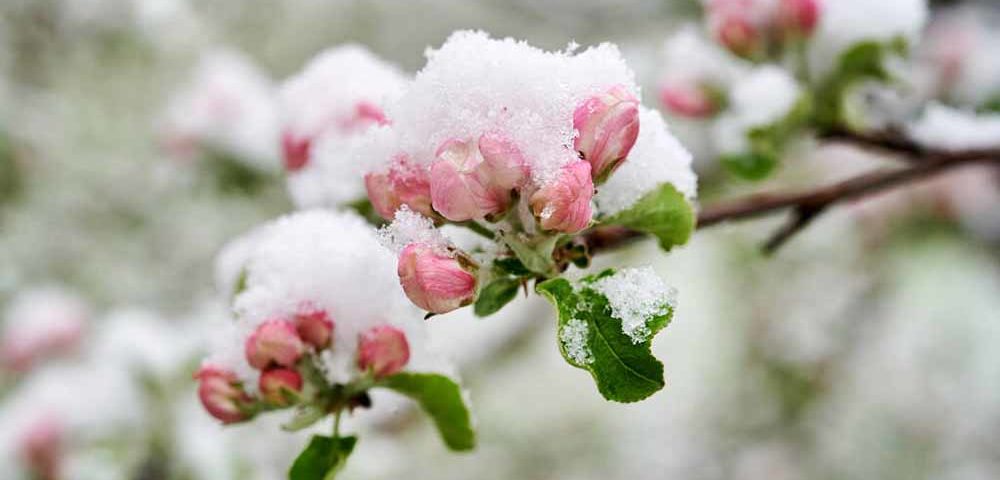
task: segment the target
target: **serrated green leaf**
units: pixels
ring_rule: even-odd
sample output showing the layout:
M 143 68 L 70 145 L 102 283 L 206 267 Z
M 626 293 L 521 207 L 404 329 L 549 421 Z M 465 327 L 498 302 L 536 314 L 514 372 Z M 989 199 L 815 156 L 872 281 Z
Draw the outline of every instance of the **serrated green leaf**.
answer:
M 444 442 L 452 450 L 461 451 L 473 449 L 476 443 L 475 432 L 472 426 L 470 413 L 464 401 L 459 385 L 445 375 L 424 373 L 399 373 L 383 379 L 379 385 L 407 396 L 416 401 L 433 420 Z
M 657 238 L 662 249 L 669 250 L 674 246 L 686 243 L 694 229 L 696 220 L 693 208 L 684 196 L 672 184 L 664 183 L 641 198 L 631 207 L 604 220 L 602 224 L 623 226 L 653 235 Z
M 312 438 L 309 444 L 296 459 L 289 471 L 289 480 L 332 480 L 343 467 L 348 457 L 353 450 L 357 440 L 355 436 L 341 437 L 329 437 L 316 435 Z
M 502 277 L 494 280 L 487 284 L 482 290 L 476 300 L 474 307 L 474 313 L 478 316 L 483 317 L 488 316 L 498 311 L 505 305 L 515 298 L 520 287 L 521 283 L 518 279 L 510 277 Z
M 535 289 L 552 302 L 558 313 L 559 335 L 559 348 L 565 359 L 572 365 L 590 372 L 596 383 L 599 391 L 606 399 L 626 403 L 642 400 L 663 388 L 665 384 L 663 376 L 663 366 L 652 354 L 650 350 L 652 337 L 667 325 L 672 315 L 672 309 L 668 314 L 652 318 L 647 324 L 651 334 L 644 342 L 634 343 L 631 337 L 623 333 L 621 321 L 611 316 L 611 310 L 606 298 L 587 286 L 591 282 L 612 272 L 607 271 L 598 276 L 585 279 L 575 288 L 568 280 L 560 278 L 548 280 L 538 285 Z M 584 337 L 572 341 L 583 341 L 581 345 L 569 345 L 563 334 L 567 328 L 574 329 L 575 333 Z

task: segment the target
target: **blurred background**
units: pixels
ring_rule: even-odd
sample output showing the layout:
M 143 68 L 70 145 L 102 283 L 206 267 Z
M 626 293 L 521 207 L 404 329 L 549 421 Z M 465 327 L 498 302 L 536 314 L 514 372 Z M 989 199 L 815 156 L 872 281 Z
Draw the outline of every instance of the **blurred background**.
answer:
M 226 303 L 214 285 L 213 259 L 224 243 L 260 223 L 292 210 L 273 133 L 263 126 L 227 136 L 210 151 L 199 151 L 177 128 L 198 129 L 197 112 L 183 110 L 183 92 L 204 76 L 229 75 L 241 101 L 267 104 L 277 86 L 325 48 L 355 41 L 412 74 L 424 64 L 424 49 L 439 45 L 455 29 L 481 29 L 550 49 L 610 41 L 619 45 L 644 88 L 644 104 L 659 108 L 656 89 L 665 72 L 664 44 L 683 24 L 700 22 L 701 4 L 697 1 L 508 0 L 344 0 L 4 0 L 0 5 L 0 389 L 0 478 L 33 479 L 27 465 L 57 456 L 64 479 L 280 479 L 308 437 L 280 432 L 281 417 L 224 429 L 200 409 L 191 379 L 213 329 L 226 321 Z M 781 222 L 778 218 L 699 231 L 688 245 L 665 256 L 650 242 L 616 253 L 618 264 L 652 264 L 680 293 L 677 317 L 653 345 L 666 367 L 667 388 L 640 404 L 605 403 L 586 372 L 569 367 L 558 354 L 551 308 L 539 298 L 520 299 L 502 313 L 482 320 L 460 311 L 427 322 L 456 361 L 469 390 L 481 440 L 475 452 L 458 455 L 446 451 L 427 422 L 404 407 L 354 417 L 347 427 L 364 434 L 342 477 L 350 479 L 772 479 L 1000 479 L 1000 193 L 994 172 L 963 168 L 908 189 L 835 209 L 770 258 L 759 254 L 759 242 Z M 790 153 L 778 175 L 760 184 L 737 180 L 720 169 L 702 123 L 667 116 L 671 128 L 696 156 L 700 204 L 760 189 L 806 186 L 838 179 L 890 161 L 848 148 L 809 144 Z M 963 15 L 993 22 L 993 2 L 934 2 L 932 20 Z M 993 35 L 984 48 L 1000 48 Z

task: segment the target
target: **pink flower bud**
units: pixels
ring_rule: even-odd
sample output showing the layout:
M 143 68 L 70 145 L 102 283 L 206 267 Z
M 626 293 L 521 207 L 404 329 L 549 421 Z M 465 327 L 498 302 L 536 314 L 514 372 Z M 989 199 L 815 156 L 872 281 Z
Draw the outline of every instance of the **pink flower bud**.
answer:
M 365 183 L 369 199 L 378 214 L 388 220 L 393 219 L 396 211 L 403 205 L 407 205 L 413 210 L 429 217 L 435 217 L 434 212 L 431 206 L 431 188 L 427 169 L 410 161 L 409 156 L 404 153 L 395 155 L 392 164 L 386 173 L 370 173 L 365 176 Z
M 246 341 L 245 346 L 245 353 L 248 363 L 256 369 L 263 370 L 275 364 L 287 367 L 293 367 L 304 352 L 305 347 L 293 324 L 284 320 L 269 320 L 259 325 Z
M 510 204 L 510 194 L 509 189 L 500 188 L 492 183 L 483 158 L 472 143 L 454 139 L 450 139 L 443 143 L 437 151 L 437 160 L 432 163 L 430 171 L 432 204 L 435 210 L 447 219 L 457 222 L 483 218 L 488 215 L 504 212 Z
M 609 89 L 606 93 L 589 98 L 577 107 L 574 113 L 574 128 L 579 132 L 575 142 L 575 148 L 590 165 L 593 178 L 600 183 L 614 171 L 627 156 L 635 143 L 639 130 L 638 108 L 639 102 L 624 86 L 619 85 Z
M 591 200 L 594 193 L 594 187 L 591 177 L 591 165 L 584 161 L 576 161 L 565 166 L 557 179 L 541 188 L 532 195 L 530 199 L 531 206 L 543 229 L 569 233 L 575 233 L 588 227 L 592 218 Z
M 782 34 L 793 36 L 808 37 L 812 35 L 818 22 L 820 11 L 820 7 L 819 0 L 780 0 L 778 7 L 778 22 L 782 30 Z
M 305 167 L 309 161 L 311 148 L 311 142 L 309 138 L 296 136 L 290 132 L 285 132 L 282 136 L 282 144 L 284 156 L 283 159 L 286 170 L 290 172 L 295 172 Z
M 742 57 L 750 57 L 760 50 L 762 42 L 761 33 L 757 27 L 747 15 L 731 11 L 726 11 L 712 18 L 712 30 L 717 41 L 733 53 Z
M 62 455 L 63 430 L 62 425 L 51 417 L 44 417 L 31 424 L 21 437 L 19 444 L 20 455 L 26 467 L 32 473 L 31 478 L 42 480 L 56 480 L 61 478 L 60 466 Z
M 245 407 L 253 401 L 240 385 L 235 373 L 212 366 L 206 365 L 201 367 L 193 377 L 199 381 L 198 394 L 200 401 L 209 414 L 226 424 L 239 422 L 247 419 L 251 416 L 245 411 Z
M 394 374 L 403 369 L 409 360 L 409 346 L 405 334 L 400 330 L 392 326 L 382 325 L 371 329 L 361 334 L 359 340 L 357 361 L 359 369 L 372 372 L 377 379 Z
M 681 117 L 694 118 L 707 118 L 718 112 L 720 106 L 710 93 L 709 89 L 692 81 L 673 81 L 664 83 L 660 89 L 660 98 L 663 105 L 672 113 Z
M 382 109 L 378 106 L 372 103 L 365 101 L 360 101 L 355 107 L 355 117 L 366 124 L 387 125 L 389 122 Z
M 325 310 L 315 308 L 307 306 L 299 311 L 295 316 L 296 329 L 299 336 L 303 341 L 318 349 L 323 349 L 330 345 L 334 328 L 334 324 Z
M 527 160 L 512 139 L 504 133 L 491 131 L 480 136 L 478 143 L 480 153 L 484 161 L 480 167 L 480 174 L 488 179 L 491 185 L 502 190 L 509 190 L 519 188 L 529 179 L 530 171 Z
M 433 313 L 445 313 L 471 303 L 475 294 L 477 281 L 474 275 L 462 268 L 457 259 L 438 253 L 431 247 L 420 244 L 410 244 L 400 253 L 397 271 L 401 285 L 409 299 L 420 308 Z
M 273 368 L 263 372 L 259 379 L 259 389 L 264 400 L 270 404 L 278 406 L 289 406 L 288 393 L 296 394 L 301 392 L 303 384 L 302 376 L 298 372 L 294 370 L 283 368 Z

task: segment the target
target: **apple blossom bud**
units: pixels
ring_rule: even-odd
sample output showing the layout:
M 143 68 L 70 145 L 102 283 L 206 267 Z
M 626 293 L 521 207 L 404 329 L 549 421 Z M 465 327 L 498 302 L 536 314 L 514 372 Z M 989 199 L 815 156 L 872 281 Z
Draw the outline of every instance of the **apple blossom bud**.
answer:
M 814 31 L 819 19 L 820 11 L 820 7 L 819 0 L 780 0 L 778 7 L 778 22 L 784 35 L 789 36 L 795 36 L 805 38 L 811 36 Z
M 366 126 L 371 124 L 382 125 L 388 124 L 389 122 L 383 111 L 378 105 L 365 101 L 361 101 L 356 104 L 355 109 L 355 117 Z
M 588 227 L 592 218 L 592 211 L 591 202 L 594 192 L 594 187 L 591 177 L 591 168 L 590 163 L 580 160 L 564 166 L 558 178 L 554 181 L 542 187 L 531 196 L 530 203 L 534 214 L 538 219 L 543 229 L 569 233 L 575 233 Z
M 400 330 L 392 326 L 382 325 L 371 329 L 361 334 L 359 340 L 357 361 L 359 369 L 372 372 L 377 379 L 394 374 L 403 369 L 409 360 L 409 346 L 405 334 Z
M 325 310 L 308 307 L 304 307 L 295 316 L 295 320 L 296 330 L 299 336 L 304 342 L 309 344 L 318 349 L 325 348 L 330 345 L 334 328 L 334 324 Z
M 305 350 L 303 342 L 299 336 L 294 325 L 290 322 L 283 320 L 269 320 L 259 325 L 246 341 L 245 346 L 245 353 L 248 363 L 256 369 L 262 370 L 274 364 L 287 367 L 293 367 Z
M 409 244 L 400 253 L 397 271 L 401 284 L 408 298 L 417 306 L 432 313 L 446 313 L 472 302 L 475 294 L 477 281 L 475 276 L 464 269 L 457 259 L 437 252 L 432 247 L 421 244 Z
M 387 172 L 381 173 L 370 173 L 365 176 L 365 182 L 367 193 L 375 211 L 385 219 L 391 220 L 400 206 L 407 205 L 413 210 L 433 218 L 435 213 L 431 207 L 431 188 L 427 170 L 421 166 L 413 164 L 405 153 L 400 153 L 395 156 Z
M 311 149 L 311 143 L 310 138 L 300 137 L 290 132 L 285 132 L 282 136 L 283 157 L 285 169 L 290 172 L 295 172 L 305 167 L 309 160 Z
M 481 135 L 478 142 L 479 150 L 484 160 L 480 167 L 483 176 L 487 176 L 491 185 L 499 189 L 508 190 L 519 188 L 528 180 L 530 173 L 528 162 L 521 151 L 510 137 L 503 133 L 494 131 L 490 131 Z
M 693 81 L 686 80 L 665 82 L 660 89 L 660 101 L 672 113 L 680 117 L 695 118 L 707 118 L 718 112 L 721 104 L 713 96 L 709 88 Z
M 62 453 L 63 430 L 61 424 L 50 417 L 46 417 L 32 423 L 20 438 L 19 447 L 22 460 L 27 468 L 32 473 L 31 477 L 40 480 L 56 480 L 60 478 L 60 461 Z
M 267 403 L 278 406 L 288 406 L 290 402 L 288 398 L 288 393 L 298 393 L 302 391 L 303 383 L 302 377 L 297 371 L 284 368 L 275 368 L 264 371 L 259 378 L 259 389 L 263 398 Z
M 440 146 L 437 152 L 437 159 L 431 164 L 430 171 L 432 204 L 435 210 L 449 220 L 457 222 L 483 218 L 488 215 L 504 212 L 510 204 L 510 191 L 492 184 L 489 172 L 484 170 L 485 162 L 474 144 L 456 139 L 449 139 Z
M 623 86 L 617 85 L 603 94 L 588 98 L 576 108 L 573 119 L 578 135 L 575 140 L 575 148 L 590 165 L 593 178 L 599 183 L 603 182 L 621 163 L 625 159 L 635 143 L 639 132 L 638 107 L 639 103 L 635 96 Z
M 755 25 L 747 15 L 727 11 L 715 17 L 712 22 L 712 30 L 717 41 L 734 54 L 743 57 L 750 57 L 760 50 L 762 42 L 761 33 Z
M 242 388 L 234 372 L 208 365 L 201 367 L 194 377 L 199 381 L 198 394 L 200 401 L 209 414 L 226 424 L 247 420 L 251 416 L 246 411 L 245 407 L 253 401 Z

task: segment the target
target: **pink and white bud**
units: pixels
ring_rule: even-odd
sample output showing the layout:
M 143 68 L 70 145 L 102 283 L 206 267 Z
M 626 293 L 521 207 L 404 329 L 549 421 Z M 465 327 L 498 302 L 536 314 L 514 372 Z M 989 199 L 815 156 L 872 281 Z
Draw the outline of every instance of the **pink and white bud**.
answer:
M 575 148 L 590 165 L 593 178 L 599 183 L 606 179 L 625 159 L 635 143 L 639 132 L 638 99 L 622 85 L 617 85 L 602 94 L 587 99 L 577 107 L 574 113 L 574 127 L 578 133 L 575 142 Z
M 249 419 L 250 415 L 246 410 L 253 400 L 243 389 L 237 377 L 233 372 L 205 364 L 193 377 L 199 381 L 198 396 L 203 406 L 209 414 L 226 424 L 235 423 Z
M 778 23 L 784 36 L 789 37 L 795 37 L 806 38 L 812 35 L 818 22 L 821 11 L 820 0 L 780 0 L 778 7 Z
M 318 349 L 323 349 L 330 345 L 332 339 L 334 328 L 334 323 L 325 310 L 307 306 L 301 309 L 295 316 L 295 320 L 296 330 L 300 338 L 306 343 Z
M 720 105 L 709 89 L 695 81 L 678 80 L 665 82 L 660 86 L 660 100 L 666 109 L 677 116 L 698 119 L 710 117 L 719 111 Z
M 591 167 L 588 162 L 580 160 L 564 166 L 558 178 L 554 181 L 542 187 L 531 196 L 530 200 L 531 208 L 543 229 L 569 233 L 576 233 L 588 227 L 593 215 L 591 203 L 594 192 L 594 185 L 591 178 Z
M 261 374 L 258 384 L 262 397 L 267 403 L 277 406 L 290 406 L 289 396 L 300 393 L 303 386 L 303 377 L 296 371 L 291 369 L 281 368 L 273 368 L 265 371 Z
M 483 159 L 480 169 L 480 175 L 488 179 L 487 183 L 496 188 L 504 190 L 510 190 L 520 188 L 528 180 L 530 173 L 530 168 L 525 157 L 512 138 L 502 132 L 490 131 L 481 135 L 478 141 L 479 151 Z
M 376 212 L 385 219 L 391 220 L 400 206 L 407 205 L 413 210 L 429 217 L 435 217 L 434 212 L 431 206 L 431 187 L 427 169 L 410 161 L 409 156 L 404 153 L 395 155 L 392 164 L 386 173 L 370 173 L 365 176 L 365 183 L 368 196 Z
M 709 8 L 708 15 L 710 29 L 714 38 L 723 46 L 736 55 L 743 57 L 752 57 L 763 48 L 763 32 L 754 18 L 753 2 L 745 0 L 715 1 Z
M 64 433 L 62 426 L 59 422 L 50 417 L 46 417 L 32 423 L 22 435 L 19 442 L 19 450 L 22 462 L 31 474 L 31 478 L 42 480 L 56 480 L 61 478 L 61 463 Z
M 293 367 L 305 351 L 305 346 L 298 334 L 295 325 L 285 320 L 270 320 L 260 324 L 257 328 L 247 339 L 245 345 L 245 353 L 248 363 L 256 369 L 263 370 L 273 365 L 278 365 L 288 367 Z
M 301 137 L 289 132 L 285 132 L 282 136 L 283 162 L 285 167 L 288 172 L 295 172 L 300 170 L 306 166 L 310 158 L 311 148 L 311 139 L 306 137 Z
M 408 362 L 410 354 L 409 347 L 405 334 L 400 330 L 392 326 L 382 325 L 371 329 L 361 334 L 359 339 L 357 363 L 360 370 L 373 373 L 376 378 L 380 378 L 394 374 L 402 370 Z
M 464 269 L 457 259 L 437 252 L 432 247 L 421 244 L 410 244 L 400 253 L 397 270 L 400 282 L 408 298 L 417 306 L 431 313 L 446 313 L 471 303 L 474 298 L 477 281 L 475 275 Z
M 489 172 L 485 171 L 485 161 L 473 143 L 455 139 L 451 139 L 444 142 L 437 151 L 437 159 L 431 165 L 430 170 L 432 206 L 436 211 L 449 220 L 458 222 L 481 218 L 505 211 L 509 205 L 511 197 L 508 189 L 501 188 L 491 183 Z

